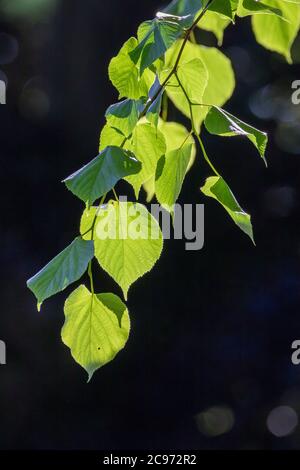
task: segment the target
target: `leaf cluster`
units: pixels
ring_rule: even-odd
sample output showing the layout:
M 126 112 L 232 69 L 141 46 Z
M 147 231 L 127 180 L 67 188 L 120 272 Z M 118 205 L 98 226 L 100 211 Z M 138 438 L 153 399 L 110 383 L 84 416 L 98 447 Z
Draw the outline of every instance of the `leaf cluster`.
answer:
M 235 76 L 230 60 L 220 49 L 226 28 L 238 24 L 241 18 L 250 16 L 254 35 L 260 45 L 283 56 L 290 64 L 292 45 L 300 28 L 300 0 L 174 0 L 153 19 L 144 22 L 139 26 L 136 36 L 126 41 L 109 65 L 109 78 L 119 94 L 119 101 L 111 105 L 105 113 L 106 123 L 100 134 L 99 155 L 64 180 L 66 187 L 85 204 L 78 235 L 73 242 L 26 283 L 36 296 L 39 309 L 44 301 L 76 281 L 87 271 L 90 278 L 90 290 L 82 284 L 72 292 L 65 304 L 65 323 L 62 330 L 62 340 L 70 349 L 73 357 L 87 372 L 90 380 L 95 370 L 112 360 L 125 345 L 130 331 L 129 315 L 125 303 L 113 293 L 95 293 L 92 269 L 93 257 L 100 266 L 120 287 L 126 300 L 130 286 L 140 277 L 151 270 L 161 255 L 163 244 L 163 237 L 159 226 L 145 206 L 136 201 L 122 202 L 116 194 L 116 185 L 122 179 L 132 186 L 137 201 L 143 188 L 149 202 L 154 198 L 171 213 L 197 154 L 205 159 L 211 170 L 211 176 L 199 187 L 204 195 L 217 201 L 237 226 L 254 242 L 253 230 L 250 216 L 241 206 L 230 187 L 209 158 L 201 137 L 205 130 L 213 136 L 245 138 L 246 144 L 255 146 L 259 157 L 266 163 L 267 134 L 223 109 L 235 90 Z M 194 40 L 196 27 L 213 32 L 217 38 L 219 47 L 205 47 Z M 168 99 L 190 122 L 189 130 L 179 123 L 168 121 Z M 100 235 L 110 221 L 116 228 L 114 236 L 104 238 Z M 126 234 L 133 225 L 139 236 L 134 239 Z M 150 230 L 155 232 L 155 236 L 149 236 Z

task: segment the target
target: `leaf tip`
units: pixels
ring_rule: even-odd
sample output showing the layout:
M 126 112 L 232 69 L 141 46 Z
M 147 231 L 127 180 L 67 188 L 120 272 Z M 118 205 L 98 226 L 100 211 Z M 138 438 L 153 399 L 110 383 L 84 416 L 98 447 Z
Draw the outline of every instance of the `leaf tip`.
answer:
M 128 287 L 126 288 L 122 288 L 123 293 L 124 297 L 124 300 L 127 301 L 128 299 L 128 292 L 129 288 Z
M 88 378 L 86 383 L 88 383 L 86 384 L 90 383 L 94 373 L 92 372 L 87 371 L 88 375 Z

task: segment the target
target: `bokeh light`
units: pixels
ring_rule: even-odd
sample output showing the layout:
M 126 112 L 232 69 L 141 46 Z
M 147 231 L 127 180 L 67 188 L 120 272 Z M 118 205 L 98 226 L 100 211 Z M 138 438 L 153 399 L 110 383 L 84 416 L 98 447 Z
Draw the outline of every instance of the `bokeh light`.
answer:
M 46 92 L 42 82 L 39 77 L 34 77 L 26 83 L 22 91 L 19 101 L 19 109 L 22 116 L 28 119 L 40 119 L 45 117 L 48 113 L 50 109 L 50 100 L 48 95 Z
M 294 154 L 300 154 L 300 121 L 288 123 L 280 123 L 276 131 L 275 135 L 275 139 L 277 144 L 283 151 Z
M 14 61 L 18 54 L 19 48 L 18 41 L 12 35 L 2 32 L 0 32 L 0 63 L 1 65 L 8 64 Z
M 233 428 L 234 424 L 234 416 L 233 412 L 229 407 L 223 406 L 214 406 L 196 415 L 196 421 L 198 429 L 201 433 L 209 437 L 215 437 L 219 436 L 228 432 Z
M 273 409 L 269 414 L 267 418 L 267 427 L 270 433 L 277 437 L 283 437 L 289 435 L 294 431 L 298 424 L 298 416 L 295 410 L 288 406 L 280 406 Z
M 278 218 L 288 217 L 291 213 L 296 203 L 296 190 L 290 186 L 273 186 L 265 191 L 263 203 L 265 212 L 270 216 Z
M 52 14 L 57 4 L 57 0 L 0 0 L 0 11 L 6 16 L 13 19 L 17 18 L 17 19 L 33 21 L 40 20 L 44 20 Z

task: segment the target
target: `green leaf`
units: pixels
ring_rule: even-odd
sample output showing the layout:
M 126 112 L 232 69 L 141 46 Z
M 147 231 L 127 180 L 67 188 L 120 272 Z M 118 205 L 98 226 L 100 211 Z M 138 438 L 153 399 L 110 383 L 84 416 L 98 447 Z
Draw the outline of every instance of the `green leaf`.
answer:
M 265 163 L 266 163 L 265 157 L 265 153 L 268 140 L 267 134 L 247 124 L 221 108 L 217 107 L 211 107 L 209 112 L 205 120 L 205 126 L 208 131 L 209 132 L 214 135 L 218 135 L 227 137 L 239 135 L 247 137 L 254 145 L 258 150 Z
M 240 0 L 239 5 L 237 11 L 237 15 L 241 17 L 244 17 L 257 14 L 268 14 L 275 15 L 281 17 L 283 16 L 280 8 L 275 8 L 271 6 L 269 6 L 262 2 L 258 2 L 255 0 Z
M 221 46 L 223 42 L 224 30 L 232 23 L 230 19 L 215 12 L 211 11 L 207 11 L 199 23 L 198 27 L 204 30 L 212 32 L 218 40 L 218 45 Z
M 96 370 L 114 359 L 118 352 L 123 349 L 128 339 L 130 331 L 130 320 L 126 306 L 116 295 L 109 293 L 97 294 L 93 294 L 82 284 L 69 296 L 65 303 L 64 311 L 65 315 L 65 322 L 61 334 L 63 343 L 70 348 L 72 355 L 76 362 L 82 366 L 88 374 L 88 381 L 90 381 L 93 375 Z
M 109 65 L 109 77 L 114 86 L 119 92 L 119 99 L 124 97 L 136 100 L 143 96 L 148 96 L 148 92 L 155 78 L 153 73 L 149 70 L 146 71 L 140 79 L 138 69 L 134 62 L 130 58 L 129 53 L 137 47 L 138 43 L 137 38 L 131 37 L 122 47 L 117 56 L 112 59 Z
M 64 180 L 67 187 L 71 192 L 87 204 L 93 204 L 94 201 L 112 189 L 118 181 L 126 176 L 138 173 L 141 169 L 141 163 L 135 159 L 134 155 L 130 152 L 118 147 L 111 146 L 105 148 L 100 154 L 89 163 Z
M 155 195 L 155 176 L 153 176 L 143 183 L 143 188 L 146 193 L 146 200 L 148 203 L 151 202 L 151 201 Z
M 232 95 L 235 88 L 235 78 L 230 59 L 216 48 L 200 47 L 198 52 L 207 69 L 209 78 L 208 83 L 203 96 L 203 103 L 220 106 L 224 105 Z M 198 110 L 198 119 L 203 120 L 208 111 L 207 108 L 201 107 Z
M 149 95 L 149 99 L 153 100 L 157 93 L 159 93 L 157 97 L 151 105 L 148 110 L 146 116 L 147 120 L 151 123 L 156 127 L 157 127 L 159 119 L 160 111 L 161 111 L 162 95 L 163 90 L 161 88 L 161 84 L 160 84 L 158 76 L 157 75 L 154 83 L 150 90 Z
M 59 292 L 64 290 L 67 286 L 76 281 L 83 275 L 87 268 L 89 261 L 94 257 L 94 251 L 93 242 L 84 240 L 78 237 L 73 242 L 54 258 L 41 270 L 34 276 L 27 281 L 27 286 L 34 294 L 38 301 L 38 309 L 39 309 L 44 300 L 54 295 Z
M 136 198 L 138 198 L 140 189 L 143 183 L 149 179 L 150 177 L 155 175 L 157 163 L 160 157 L 165 154 L 166 148 L 165 140 L 163 134 L 149 123 L 137 125 L 133 132 L 131 140 L 126 143 L 126 148 L 133 152 L 142 164 L 142 168 L 139 173 L 126 177 L 126 181 L 130 183 L 134 189 Z
M 130 57 L 136 65 L 139 62 L 140 73 L 142 74 L 146 68 L 150 66 L 167 51 L 182 34 L 184 30 L 182 24 L 180 24 L 180 17 L 178 20 L 174 21 L 156 18 L 156 19 L 144 22 L 139 28 L 138 33 L 139 44 L 134 50 L 130 52 Z
M 140 98 L 139 73 L 137 68 L 130 58 L 128 54 L 137 46 L 137 39 L 132 37 L 124 44 L 117 56 L 112 59 L 109 65 L 109 77 L 111 81 L 115 87 L 119 92 L 119 99 L 125 97 L 130 98 L 135 100 Z
M 118 129 L 111 127 L 107 124 L 103 127 L 100 136 L 99 149 L 99 153 L 107 147 L 112 146 L 120 147 L 124 140 L 124 136 Z
M 192 135 L 182 124 L 175 122 L 167 121 L 163 121 L 162 118 L 159 122 L 159 129 L 163 134 L 165 139 L 166 145 L 166 151 L 170 152 L 179 148 L 186 144 L 192 145 L 191 155 L 187 171 L 190 169 L 194 162 L 196 155 L 196 148 L 195 141 Z
M 163 11 L 166 13 L 180 17 L 187 17 L 186 24 L 188 27 L 193 23 L 195 15 L 202 7 L 202 0 L 173 0 Z
M 118 103 L 111 105 L 107 110 L 105 115 L 109 126 L 117 129 L 126 137 L 130 135 L 137 123 L 139 118 L 139 115 L 143 108 L 145 103 L 143 99 L 135 101 L 136 100 L 126 99 Z
M 267 49 L 277 52 L 283 55 L 290 64 L 292 62 L 291 53 L 291 48 L 299 30 L 300 24 L 300 9 L 298 4 L 286 3 L 279 0 L 265 0 L 265 4 L 275 8 L 279 8 L 282 12 L 283 16 L 287 21 L 273 15 L 254 15 L 252 18 L 252 26 L 257 42 Z
M 183 62 L 178 66 L 177 75 L 187 94 L 189 98 L 192 102 L 197 104 L 202 102 L 204 91 L 207 85 L 208 79 L 208 73 L 206 68 L 203 62 L 200 58 L 195 58 L 187 62 Z M 175 76 L 168 83 L 167 88 L 167 92 L 171 99 L 176 101 L 175 97 L 179 94 L 182 95 L 183 93 Z M 163 75 L 167 75 L 170 71 L 165 71 Z M 180 101 L 178 101 L 179 106 Z
M 191 168 L 195 160 L 196 154 L 196 148 L 194 139 L 188 131 L 183 125 L 176 122 L 164 121 L 160 118 L 158 126 L 159 130 L 163 133 L 166 143 L 166 152 L 170 152 L 174 151 L 179 148 L 184 144 L 190 144 L 192 148 L 190 159 L 188 166 L 187 171 Z M 150 202 L 153 198 L 155 194 L 155 177 L 153 176 L 143 183 L 144 190 L 146 191 L 147 197 L 147 202 Z
M 208 73 L 204 63 L 200 58 L 195 58 L 187 62 L 182 61 L 178 68 L 177 74 L 180 82 L 184 88 L 189 98 L 193 103 L 198 104 L 203 102 L 203 95 L 208 82 Z M 185 116 L 190 117 L 190 110 L 188 101 L 178 82 L 176 77 L 174 76 L 169 82 L 166 88 L 168 96 L 175 105 Z M 169 71 L 167 70 L 162 73 L 162 80 L 168 75 Z
M 182 57 L 182 62 L 188 62 L 196 58 L 200 58 L 208 72 L 208 82 L 203 94 L 202 103 L 207 104 L 222 106 L 226 103 L 233 93 L 235 86 L 235 79 L 234 74 L 230 60 L 216 48 L 201 46 L 188 42 L 185 47 Z M 194 106 L 193 113 L 196 126 L 198 130 L 209 109 L 207 106 Z M 190 112 L 186 103 L 186 99 L 182 94 L 175 98 L 174 92 L 172 99 L 175 105 L 189 118 Z M 166 53 L 166 66 L 170 68 L 174 62 L 174 58 L 182 44 L 182 41 L 178 41 L 175 46 Z
M 169 14 L 174 15 L 181 17 L 190 15 L 193 16 L 202 8 L 202 0 L 173 0 L 163 11 Z
M 181 191 L 182 186 L 187 170 L 191 158 L 192 144 L 187 144 L 179 148 L 169 152 L 159 160 L 157 167 L 155 182 L 155 191 L 158 202 L 167 210 L 173 214 L 173 207 Z
M 98 210 L 94 233 L 95 255 L 100 265 L 121 287 L 126 299 L 127 297 L 128 289 L 136 280 L 147 272 L 151 270 L 156 262 L 160 257 L 163 245 L 163 238 L 158 223 L 147 210 L 146 207 L 138 203 L 124 202 L 121 201 L 117 203 L 112 201 L 110 203 Z M 91 222 L 95 216 L 97 208 L 93 207 L 83 213 L 80 227 L 81 233 L 85 233 L 91 227 Z
M 208 11 L 212 11 L 224 16 L 228 17 L 230 20 L 234 20 L 238 3 L 239 0 L 214 0 L 210 6 Z
M 207 196 L 213 198 L 219 202 L 225 209 L 228 213 L 234 222 L 242 231 L 248 235 L 254 244 L 253 232 L 250 215 L 245 212 L 240 206 L 228 185 L 221 176 L 215 176 L 214 177 L 210 177 L 206 180 L 205 184 L 200 190 Z

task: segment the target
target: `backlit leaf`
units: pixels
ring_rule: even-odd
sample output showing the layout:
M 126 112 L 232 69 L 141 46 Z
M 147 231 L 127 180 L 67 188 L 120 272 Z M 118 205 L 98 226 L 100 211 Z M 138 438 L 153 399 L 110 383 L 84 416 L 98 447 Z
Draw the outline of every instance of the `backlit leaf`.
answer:
M 175 150 L 169 152 L 159 160 L 156 173 L 155 182 L 155 192 L 158 202 L 167 210 L 173 213 L 173 207 L 176 202 L 181 190 L 182 186 L 187 170 L 191 158 L 192 144 L 186 144 L 183 146 Z
M 211 11 L 207 11 L 203 18 L 201 20 L 198 25 L 200 28 L 214 33 L 218 40 L 218 46 L 222 45 L 224 33 L 224 30 L 232 23 L 230 19 L 215 12 Z
M 138 198 L 139 192 L 142 184 L 155 174 L 157 163 L 159 159 L 166 152 L 166 146 L 163 134 L 157 129 L 149 123 L 144 123 L 136 126 L 133 132 L 131 140 L 126 143 L 126 147 L 138 158 L 142 165 L 141 171 L 137 174 L 131 175 L 125 178 L 133 187 L 135 192 L 136 198 Z
M 278 8 L 282 11 L 283 17 L 287 20 L 284 20 L 274 15 L 254 15 L 252 18 L 252 26 L 257 42 L 266 48 L 283 55 L 290 64 L 292 62 L 291 53 L 291 48 L 299 30 L 300 24 L 300 5 L 288 2 L 284 2 L 281 0 L 265 0 L 264 3 L 272 7 Z
M 183 125 L 176 122 L 164 121 L 160 118 L 158 126 L 159 130 L 163 133 L 166 143 L 166 152 L 170 152 L 174 151 L 179 148 L 184 144 L 190 144 L 192 147 L 191 155 L 187 169 L 187 172 L 191 168 L 194 162 L 196 155 L 196 148 L 194 139 L 188 131 Z M 144 183 L 143 187 L 146 192 L 147 196 L 147 202 L 151 201 L 155 194 L 155 177 L 153 176 Z
M 203 93 L 202 102 L 207 105 L 208 104 L 220 106 L 224 105 L 232 95 L 235 85 L 235 79 L 234 74 L 230 60 L 221 52 L 217 48 L 201 46 L 188 42 L 185 47 L 182 57 L 182 63 L 191 61 L 196 58 L 200 58 L 206 68 L 208 75 L 208 81 Z M 188 117 L 191 115 L 185 97 L 181 94 L 172 93 L 172 100 L 176 106 Z M 193 113 L 196 126 L 198 130 L 209 109 L 207 106 L 194 106 Z M 177 40 L 176 45 L 166 53 L 166 67 L 171 68 L 177 53 L 181 46 L 182 42 Z
M 108 108 L 105 115 L 107 122 L 109 126 L 115 128 L 121 132 L 126 137 L 130 135 L 137 123 L 139 118 L 140 113 L 144 107 L 145 101 L 141 99 L 136 101 L 136 100 L 127 99 L 112 105 Z
M 156 18 L 156 19 L 142 23 L 138 31 L 139 44 L 134 50 L 130 52 L 130 56 L 135 64 L 139 63 L 140 73 L 142 74 L 146 68 L 150 66 L 168 50 L 183 33 L 183 28 L 180 19 L 174 21 Z
M 246 137 L 255 145 L 266 164 L 265 153 L 268 140 L 267 134 L 247 124 L 221 108 L 217 107 L 212 107 L 209 112 L 205 120 L 205 128 L 212 134 L 228 137 L 237 135 Z
M 79 236 L 73 242 L 54 258 L 42 269 L 34 276 L 27 281 L 27 286 L 34 294 L 38 301 L 38 306 L 40 307 L 44 300 L 65 289 L 67 286 L 76 281 L 83 275 L 87 268 L 89 261 L 94 257 L 94 251 L 93 242 L 81 239 Z
M 121 202 L 111 202 L 97 212 L 97 216 L 94 233 L 95 256 L 101 266 L 121 287 L 126 299 L 127 297 L 128 289 L 137 279 L 152 269 L 154 265 L 159 258 L 163 247 L 163 239 L 159 226 L 157 222 L 143 205 L 136 203 L 119 201 Z M 90 228 L 91 222 L 95 216 L 97 208 L 92 207 L 84 212 L 81 222 L 81 233 L 85 233 Z
M 213 176 L 215 177 L 210 177 L 206 180 L 205 184 L 200 190 L 207 196 L 213 198 L 219 202 L 225 209 L 228 213 L 234 222 L 243 232 L 247 234 L 254 243 L 253 232 L 250 215 L 245 212 L 240 206 L 228 185 L 221 176 Z
M 89 163 L 68 177 L 64 181 L 68 189 L 75 195 L 87 204 L 93 204 L 94 201 L 112 189 L 118 181 L 126 176 L 138 173 L 141 169 L 141 163 L 136 159 L 132 153 L 121 148 L 113 146 L 105 148 L 100 154 Z
M 237 11 L 237 15 L 241 17 L 244 17 L 252 15 L 261 14 L 268 14 L 275 15 L 279 17 L 284 17 L 280 8 L 276 8 L 270 5 L 268 5 L 263 2 L 258 1 L 254 0 L 240 0 L 239 5 Z
M 64 344 L 70 348 L 72 355 L 76 362 L 82 366 L 88 373 L 88 381 L 92 378 L 93 374 L 96 370 L 114 359 L 118 352 L 123 349 L 128 339 L 130 330 L 130 320 L 126 306 L 116 295 L 109 293 L 97 294 L 93 294 L 82 284 L 69 296 L 65 303 L 64 311 L 65 315 L 65 322 L 61 334 Z
M 114 86 L 119 92 L 119 99 L 124 97 L 136 100 L 143 96 L 148 97 L 148 92 L 155 78 L 154 73 L 147 69 L 141 78 L 140 78 L 138 69 L 135 63 L 130 58 L 129 53 L 137 47 L 138 43 L 136 38 L 132 37 L 122 47 L 117 56 L 112 59 L 109 65 L 109 77 Z

